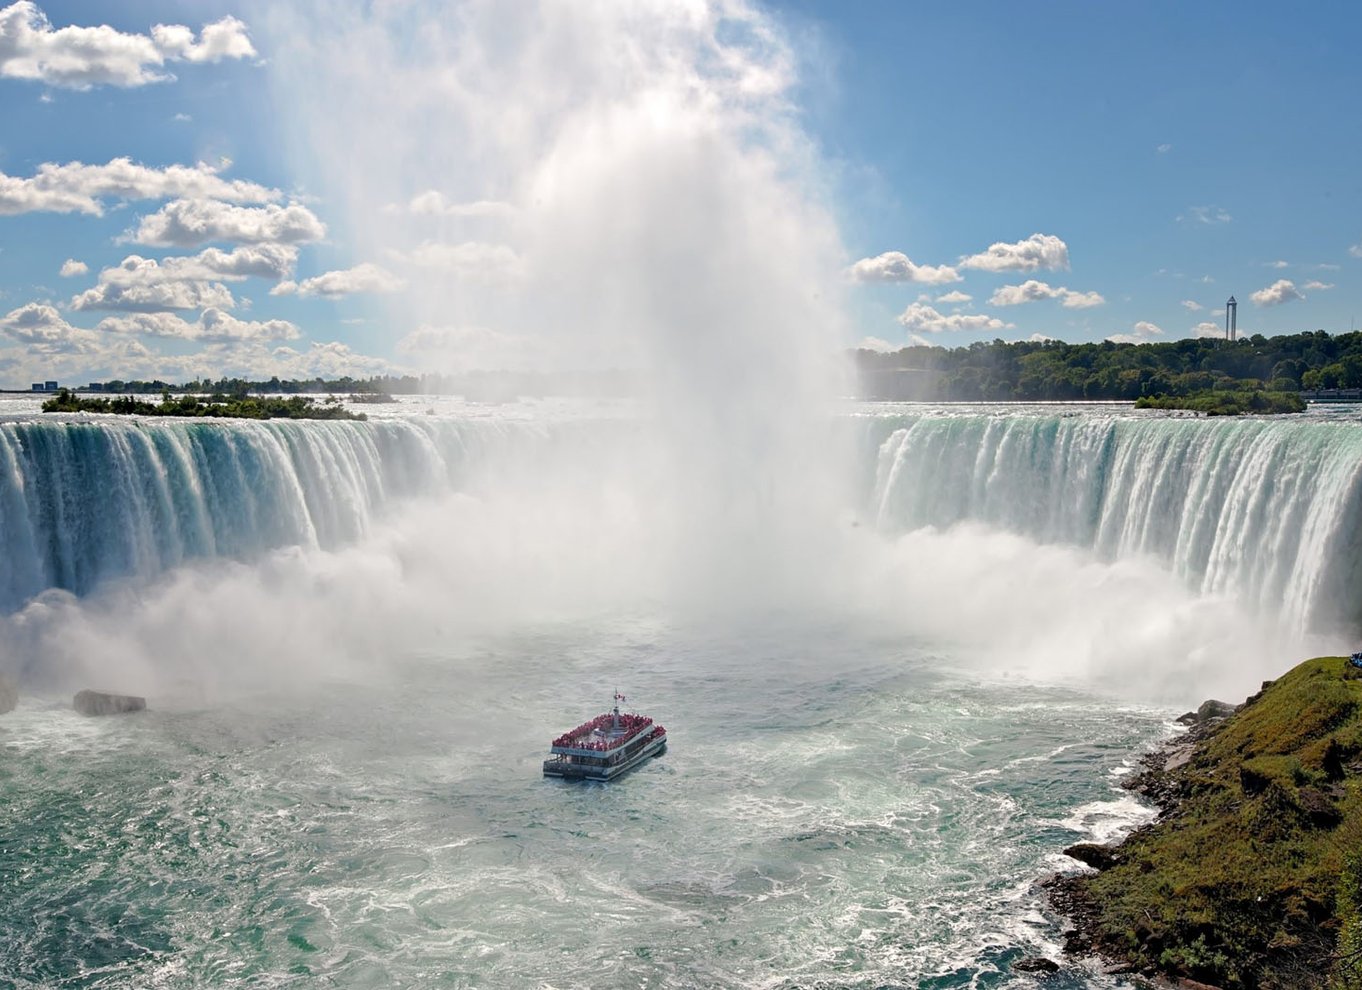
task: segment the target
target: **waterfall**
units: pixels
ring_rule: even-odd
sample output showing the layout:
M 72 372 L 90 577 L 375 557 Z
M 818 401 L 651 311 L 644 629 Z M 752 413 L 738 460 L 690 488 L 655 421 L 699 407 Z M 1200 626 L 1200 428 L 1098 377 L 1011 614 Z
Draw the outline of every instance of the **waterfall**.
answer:
M 389 499 L 457 488 L 482 448 L 498 445 L 494 426 L 410 417 L 361 423 L 338 421 L 21 421 L 0 423 L 0 550 L 6 561 L 0 572 L 0 610 L 10 611 L 39 592 L 56 586 L 82 595 L 109 578 L 152 575 L 195 558 L 219 556 L 243 558 L 280 546 L 333 547 L 361 538 Z
M 1280 613 L 1300 628 L 1357 628 L 1362 622 L 1362 554 L 1359 511 L 1362 506 L 1362 424 L 1335 421 L 1175 418 L 1068 412 L 1054 415 L 910 414 L 870 419 L 869 511 L 881 529 L 890 532 L 976 521 L 1047 543 L 1065 543 L 1091 549 L 1102 559 L 1154 558 L 1203 593 L 1232 595 L 1255 607 Z

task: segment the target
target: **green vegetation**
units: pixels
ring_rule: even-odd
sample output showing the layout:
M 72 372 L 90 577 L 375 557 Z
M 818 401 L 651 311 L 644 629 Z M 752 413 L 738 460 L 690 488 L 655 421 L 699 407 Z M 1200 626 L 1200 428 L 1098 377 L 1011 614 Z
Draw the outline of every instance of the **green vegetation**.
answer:
M 274 418 L 367 420 L 364 414 L 350 412 L 333 399 L 320 404 L 310 397 L 299 396 L 281 397 L 234 397 L 218 394 L 205 398 L 194 395 L 173 396 L 168 392 L 164 393 L 160 404 L 155 404 L 127 396 L 120 396 L 112 399 L 80 397 L 65 388 L 42 404 L 42 412 L 92 412 L 128 415 L 270 419 Z
M 854 352 L 864 392 L 868 397 L 949 401 L 1012 400 L 1134 400 L 1148 396 L 1190 396 L 1210 391 L 1266 390 L 1276 392 L 1337 388 L 1362 388 L 1362 332 L 1333 335 L 1319 331 L 1267 338 L 1257 334 L 1232 342 L 1211 338 L 1190 338 L 1157 343 L 1119 344 L 1110 342 L 1071 344 L 1059 341 L 977 342 L 965 348 L 909 347 L 890 353 L 862 350 Z
M 1075 882 L 1094 907 L 1094 939 L 1105 953 L 1125 958 L 1137 966 L 1230 988 L 1362 987 L 1362 763 L 1362 672 L 1337 657 L 1309 660 L 1265 688 L 1196 747 L 1189 763 L 1159 775 L 1177 798 L 1155 825 L 1137 831 L 1117 849 L 1115 866 Z
M 1279 414 L 1304 412 L 1307 404 L 1297 392 L 1254 390 L 1239 390 L 1203 391 L 1184 396 L 1142 396 L 1135 401 L 1136 408 L 1177 409 L 1197 411 L 1210 416 L 1252 414 Z

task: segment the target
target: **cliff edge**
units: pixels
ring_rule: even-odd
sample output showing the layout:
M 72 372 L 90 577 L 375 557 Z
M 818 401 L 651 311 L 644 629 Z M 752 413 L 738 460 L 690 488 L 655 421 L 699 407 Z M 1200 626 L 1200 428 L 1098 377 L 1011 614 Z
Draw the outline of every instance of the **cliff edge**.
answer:
M 1114 969 L 1227 989 L 1362 988 L 1362 671 L 1340 657 L 1322 657 L 1302 663 L 1224 717 L 1203 715 L 1189 731 L 1143 760 L 1144 769 L 1127 784 L 1159 805 L 1160 817 L 1113 847 L 1078 846 L 1070 850 L 1098 871 L 1052 878 L 1046 882 L 1053 903 L 1076 925 L 1065 948 L 1072 954 L 1101 956 L 1114 962 Z

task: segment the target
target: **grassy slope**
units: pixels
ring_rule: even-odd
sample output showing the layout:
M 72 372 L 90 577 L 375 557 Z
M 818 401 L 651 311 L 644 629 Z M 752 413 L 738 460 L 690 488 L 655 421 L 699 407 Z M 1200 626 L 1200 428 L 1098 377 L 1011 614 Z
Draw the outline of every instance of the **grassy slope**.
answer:
M 1362 674 L 1340 658 L 1320 658 L 1303 663 L 1264 690 L 1199 746 L 1191 762 L 1171 773 L 1181 801 L 1156 824 L 1135 834 L 1121 847 L 1119 864 L 1082 882 L 1098 907 L 1099 937 L 1107 950 L 1139 964 L 1227 987 L 1321 987 L 1332 968 L 1341 924 L 1347 922 L 1346 944 L 1356 939 L 1355 905 L 1336 899 L 1345 865 L 1356 875 L 1356 856 L 1362 845 L 1362 720 Z

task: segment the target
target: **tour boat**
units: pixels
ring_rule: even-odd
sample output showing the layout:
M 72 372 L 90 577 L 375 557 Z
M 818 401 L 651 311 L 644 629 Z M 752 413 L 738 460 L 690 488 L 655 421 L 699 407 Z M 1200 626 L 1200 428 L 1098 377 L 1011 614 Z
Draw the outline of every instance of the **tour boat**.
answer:
M 619 704 L 627 699 L 616 691 L 614 710 L 601 715 L 554 739 L 551 745 L 551 757 L 543 763 L 544 776 L 592 780 L 611 780 L 665 750 L 667 741 L 666 730 L 648 717 L 635 714 L 621 714 Z

